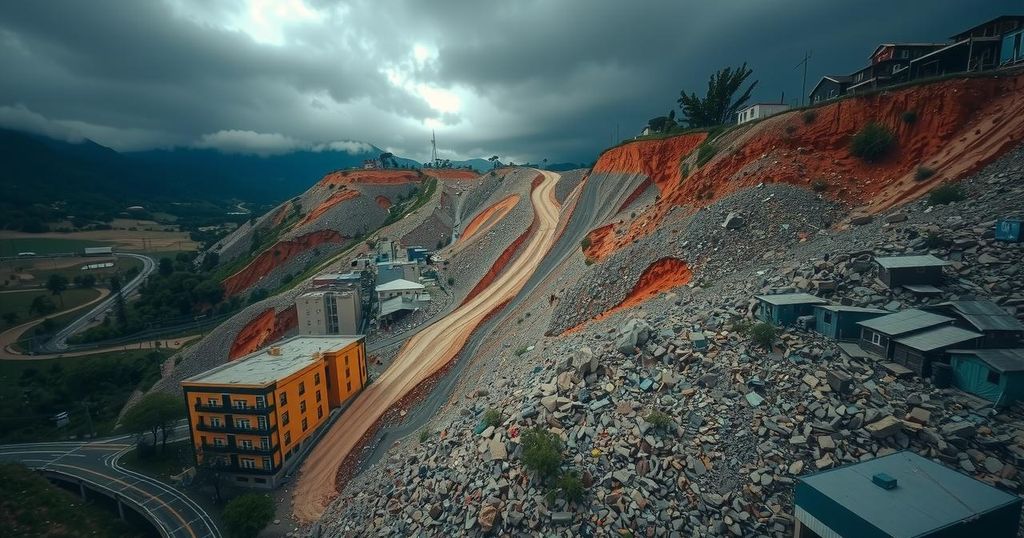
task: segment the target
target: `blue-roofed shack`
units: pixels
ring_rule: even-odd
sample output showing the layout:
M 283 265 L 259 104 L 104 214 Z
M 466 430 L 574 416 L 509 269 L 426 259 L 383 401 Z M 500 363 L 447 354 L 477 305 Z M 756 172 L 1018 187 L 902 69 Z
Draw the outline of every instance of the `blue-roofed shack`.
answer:
M 891 289 L 907 285 L 936 285 L 941 283 L 943 278 L 943 267 L 948 266 L 948 262 L 931 255 L 876 257 L 875 261 L 879 266 L 879 279 Z
M 984 337 L 981 347 L 996 348 L 1008 348 L 1017 347 L 1019 342 L 1024 336 L 1024 325 L 1013 315 L 992 301 L 969 301 L 959 300 L 941 303 L 923 308 L 927 310 L 959 319 L 957 325 L 967 329 L 982 333 Z
M 956 348 L 969 349 L 976 348 L 983 337 L 981 334 L 954 326 L 940 326 L 896 339 L 893 349 L 893 361 L 914 371 L 918 376 L 927 377 L 931 375 L 931 366 L 933 362 L 947 362 L 946 352 L 950 349 Z
M 798 317 L 813 315 L 815 305 L 827 304 L 827 300 L 805 293 L 789 293 L 787 294 L 763 295 L 755 296 L 759 303 L 757 315 L 758 319 L 779 326 L 785 326 L 794 325 Z
M 949 351 L 955 387 L 993 402 L 998 406 L 1007 406 L 1019 400 L 1024 400 L 1024 349 L 958 349 Z
M 795 490 L 796 537 L 856 537 L 860 538 L 919 537 L 965 538 L 970 537 L 1016 537 L 1022 499 L 908 451 L 902 451 L 864 462 L 848 465 L 799 478 Z
M 941 325 L 950 325 L 954 322 L 953 318 L 948 317 L 918 309 L 911 309 L 858 322 L 862 329 L 859 344 L 863 350 L 883 358 L 892 358 L 895 340 L 899 337 L 906 336 Z
M 815 319 L 815 331 L 827 337 L 837 340 L 858 340 L 861 334 L 861 328 L 857 323 L 889 314 L 886 310 L 836 305 L 815 305 L 814 309 Z

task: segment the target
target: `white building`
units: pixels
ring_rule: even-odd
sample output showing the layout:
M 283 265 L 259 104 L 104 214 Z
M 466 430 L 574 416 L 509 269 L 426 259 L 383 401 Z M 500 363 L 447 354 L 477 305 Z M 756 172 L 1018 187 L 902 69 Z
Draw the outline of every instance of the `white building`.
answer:
M 362 304 L 357 290 L 349 291 L 316 291 L 303 294 L 296 298 L 296 306 L 298 318 L 298 329 L 300 335 L 355 335 L 360 333 L 362 321 Z
M 757 103 L 744 108 L 737 112 L 737 124 L 742 124 L 751 121 L 767 117 L 787 110 L 791 107 L 783 103 Z
M 378 298 L 379 308 L 378 317 L 384 317 L 402 310 L 415 310 L 425 306 L 430 302 L 431 297 L 425 290 L 425 286 L 421 284 L 402 279 L 398 279 L 380 285 L 375 288 Z

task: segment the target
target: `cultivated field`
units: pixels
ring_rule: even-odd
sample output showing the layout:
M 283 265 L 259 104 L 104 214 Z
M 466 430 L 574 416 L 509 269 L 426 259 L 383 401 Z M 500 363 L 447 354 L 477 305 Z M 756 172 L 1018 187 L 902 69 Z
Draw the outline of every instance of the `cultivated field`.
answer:
M 190 239 L 188 234 L 184 232 L 154 231 L 140 230 L 136 231 L 115 229 L 65 233 L 51 232 L 37 234 L 9 231 L 0 231 L 0 256 L 13 256 L 20 252 L 55 253 L 76 251 L 88 246 L 112 246 L 116 249 L 138 252 L 159 252 L 196 250 L 199 245 Z

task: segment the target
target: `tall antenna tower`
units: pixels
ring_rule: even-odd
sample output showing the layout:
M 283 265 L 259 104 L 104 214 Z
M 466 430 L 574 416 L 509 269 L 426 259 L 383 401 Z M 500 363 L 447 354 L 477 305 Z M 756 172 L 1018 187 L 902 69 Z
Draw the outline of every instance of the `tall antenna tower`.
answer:
M 432 147 L 432 166 L 436 166 L 438 162 L 438 159 L 436 145 L 436 136 L 434 130 L 432 130 L 432 137 L 431 141 Z
M 801 61 L 794 68 L 794 70 L 803 67 L 802 90 L 800 98 L 800 106 L 804 106 L 804 99 L 806 95 L 806 85 L 807 69 L 808 63 L 811 58 L 811 51 L 807 51 L 805 55 Z

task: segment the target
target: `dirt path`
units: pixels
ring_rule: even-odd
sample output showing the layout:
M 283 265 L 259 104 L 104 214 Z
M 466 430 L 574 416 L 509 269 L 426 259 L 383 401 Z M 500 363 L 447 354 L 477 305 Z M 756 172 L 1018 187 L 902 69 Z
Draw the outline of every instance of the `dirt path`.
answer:
M 293 514 L 300 523 L 309 524 L 320 517 L 329 503 L 337 496 L 336 477 L 340 465 L 387 410 L 418 385 L 449 363 L 458 353 L 474 329 L 496 307 L 513 298 L 526 283 L 555 241 L 560 207 L 554 196 L 554 187 L 560 176 L 551 172 L 540 172 L 545 178 L 530 195 L 535 211 L 536 231 L 520 255 L 489 287 L 452 313 L 424 329 L 408 341 L 388 370 L 361 393 L 309 455 L 303 467 L 293 495 Z

